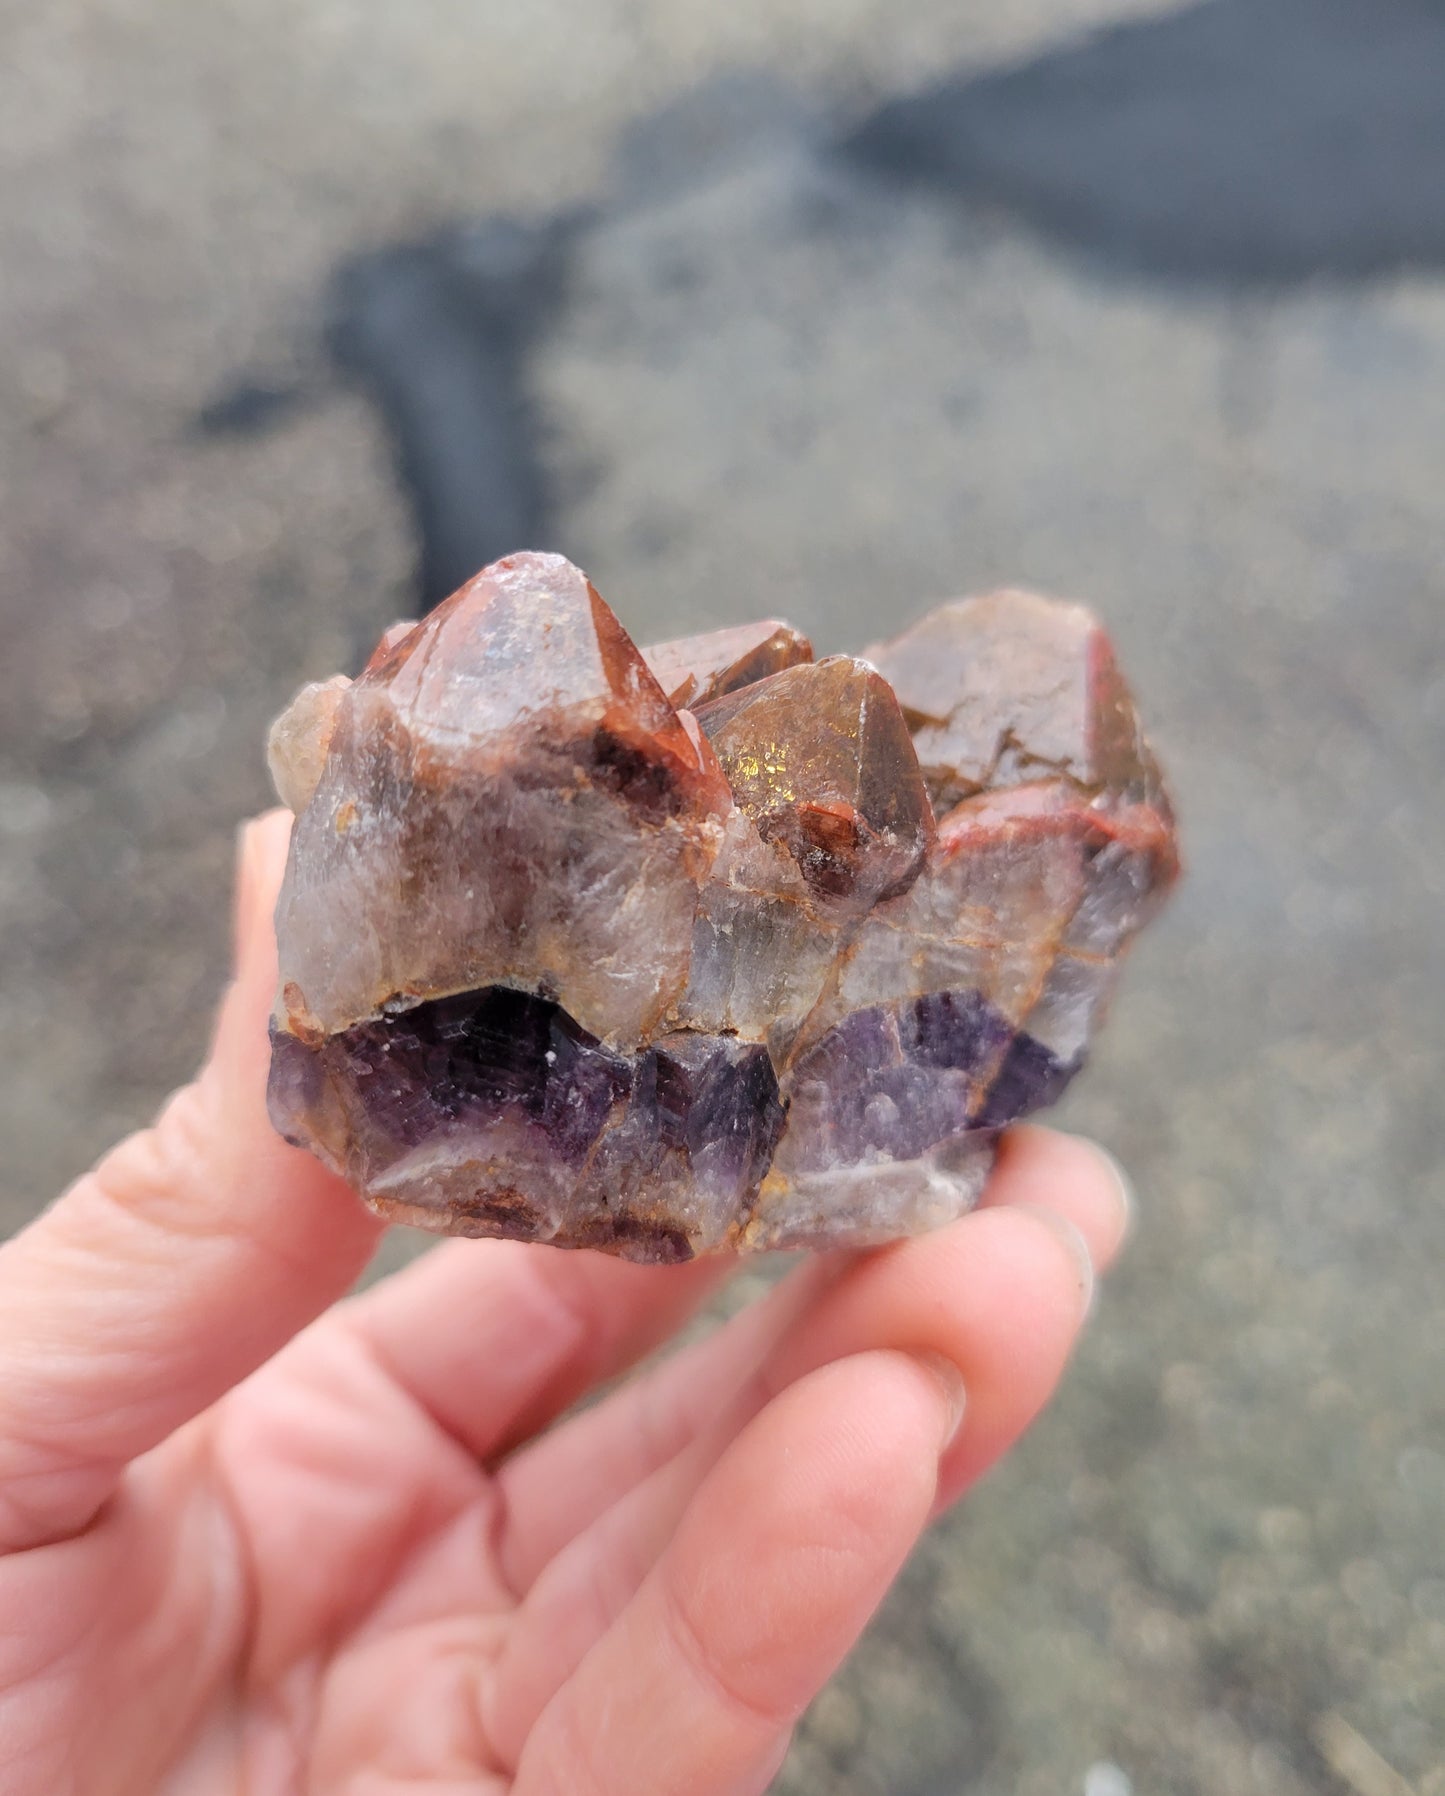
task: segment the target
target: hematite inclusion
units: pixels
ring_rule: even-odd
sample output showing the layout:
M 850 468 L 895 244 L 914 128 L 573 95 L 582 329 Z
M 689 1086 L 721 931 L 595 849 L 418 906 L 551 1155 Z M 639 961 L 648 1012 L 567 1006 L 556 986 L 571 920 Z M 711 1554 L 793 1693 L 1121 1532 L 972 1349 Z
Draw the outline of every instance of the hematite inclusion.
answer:
M 272 733 L 272 771 L 297 820 L 277 918 L 281 971 L 269 1096 L 274 1125 L 345 1175 L 381 1215 L 449 1233 L 519 1237 L 667 1262 L 714 1250 L 874 1243 L 947 1221 L 977 1200 L 1001 1128 L 1056 1098 L 1080 1065 L 1125 943 L 1151 915 L 1177 872 L 1172 812 L 1103 631 L 1082 608 L 1010 592 L 942 607 L 867 658 L 814 661 L 808 640 L 775 620 L 638 651 L 583 575 L 560 557 L 525 554 L 494 564 L 419 625 L 392 626 L 360 677 L 306 688 Z

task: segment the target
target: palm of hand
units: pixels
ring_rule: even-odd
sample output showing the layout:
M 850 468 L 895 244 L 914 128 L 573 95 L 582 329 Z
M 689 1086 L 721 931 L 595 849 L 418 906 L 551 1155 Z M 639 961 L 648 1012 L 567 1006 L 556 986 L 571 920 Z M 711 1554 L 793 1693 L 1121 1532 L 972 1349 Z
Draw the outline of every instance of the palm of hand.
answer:
M 709 1265 L 655 1271 L 501 1244 L 456 1243 L 303 1327 L 348 1285 L 374 1245 L 376 1227 L 322 1169 L 269 1136 L 261 1098 L 270 958 L 265 921 L 285 836 L 270 822 L 252 835 L 243 875 L 238 975 L 202 1078 L 0 1257 L 0 1784 L 15 1796 L 178 1796 L 517 1791 L 519 1796 L 759 1792 L 771 1781 L 798 1715 L 859 1633 L 925 1522 L 1007 1449 L 1053 1388 L 1087 1303 L 1088 1266 L 1112 1255 L 1125 1221 L 1115 1174 L 1095 1149 L 1032 1129 L 1009 1139 L 985 1210 L 924 1241 L 810 1264 L 725 1327 L 568 1417 L 572 1402 L 661 1343 L 721 1276 Z

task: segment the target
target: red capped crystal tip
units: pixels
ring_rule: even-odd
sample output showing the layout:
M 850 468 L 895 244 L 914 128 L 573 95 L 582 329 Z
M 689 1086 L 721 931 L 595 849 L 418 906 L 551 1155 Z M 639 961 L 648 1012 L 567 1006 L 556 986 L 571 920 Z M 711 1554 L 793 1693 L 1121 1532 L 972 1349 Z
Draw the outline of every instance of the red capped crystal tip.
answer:
M 1126 948 L 1178 875 L 1174 822 L 1161 775 L 1104 631 L 1085 608 L 1015 591 L 947 603 L 863 657 L 814 658 L 809 640 L 777 619 L 638 649 L 585 576 L 559 555 L 518 554 L 490 566 L 422 622 L 392 625 L 358 678 L 306 686 L 271 731 L 275 785 L 297 817 L 276 921 L 281 965 L 268 1103 L 276 1129 L 338 1170 L 380 1215 L 441 1232 L 591 1247 L 654 1263 L 715 1251 L 873 1244 L 945 1223 L 977 1201 L 1003 1127 L 1055 1100 L 1081 1065 Z

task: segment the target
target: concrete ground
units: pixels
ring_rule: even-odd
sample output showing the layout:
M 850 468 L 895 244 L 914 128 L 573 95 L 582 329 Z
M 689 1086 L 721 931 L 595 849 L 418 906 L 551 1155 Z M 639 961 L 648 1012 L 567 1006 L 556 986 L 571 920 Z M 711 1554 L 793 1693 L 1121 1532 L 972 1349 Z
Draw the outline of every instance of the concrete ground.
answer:
M 1059 1403 L 1014 1461 L 926 1544 L 860 1653 L 807 1721 L 779 1789 L 850 1796 L 1445 1795 L 1445 1160 L 1440 769 L 1445 766 L 1445 303 L 1429 123 L 1370 137 L 1412 104 L 1401 69 L 1437 69 L 1439 15 L 1419 0 L 1374 0 L 1369 56 L 1350 50 L 1359 10 L 1324 0 L 1307 81 L 1290 87 L 1300 6 L 1029 0 L 965 9 L 936 0 L 751 0 L 718 9 L 665 0 L 527 9 L 245 0 L 177 10 L 153 0 L 0 1 L 0 1014 L 12 1049 L 0 1099 L 7 1168 L 0 1226 L 17 1226 L 194 1064 L 222 973 L 232 831 L 267 795 L 259 747 L 267 720 L 300 681 L 352 665 L 382 624 L 413 609 L 417 540 L 379 417 L 323 353 L 323 293 L 347 257 L 485 215 L 579 212 L 547 314 L 526 337 L 525 396 L 550 545 L 575 554 L 639 635 L 776 611 L 843 649 L 948 593 L 1010 580 L 1086 597 L 1107 616 L 1174 780 L 1192 870 L 1173 910 L 1139 950 L 1115 1017 L 1064 1119 L 1101 1135 L 1135 1174 L 1141 1225 Z M 688 105 L 618 158 L 623 133 L 722 70 L 770 70 L 807 104 L 759 88 L 762 125 L 676 149 Z M 865 128 L 879 102 L 943 82 L 947 104 L 907 115 L 907 181 Z

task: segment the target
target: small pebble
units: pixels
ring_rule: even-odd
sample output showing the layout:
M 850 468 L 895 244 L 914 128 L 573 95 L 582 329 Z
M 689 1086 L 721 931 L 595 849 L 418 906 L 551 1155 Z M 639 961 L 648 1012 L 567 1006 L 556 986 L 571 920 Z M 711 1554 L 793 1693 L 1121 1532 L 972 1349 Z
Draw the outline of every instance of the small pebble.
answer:
M 1131 1779 L 1120 1767 L 1111 1762 L 1104 1761 L 1095 1764 L 1086 1771 L 1083 1782 L 1083 1796 L 1133 1796 L 1133 1787 Z

